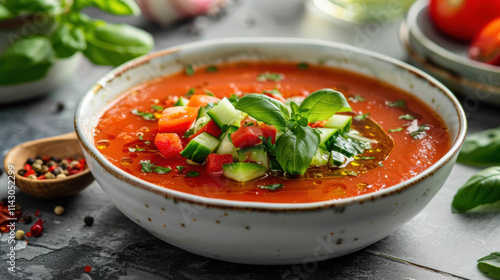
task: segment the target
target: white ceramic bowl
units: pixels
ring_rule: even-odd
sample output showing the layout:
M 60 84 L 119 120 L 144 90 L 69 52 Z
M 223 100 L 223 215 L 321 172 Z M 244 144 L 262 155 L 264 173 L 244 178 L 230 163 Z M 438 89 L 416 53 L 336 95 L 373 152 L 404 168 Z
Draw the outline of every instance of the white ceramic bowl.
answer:
M 75 115 L 75 127 L 92 173 L 109 198 L 127 217 L 159 238 L 182 249 L 204 256 L 233 262 L 255 264 L 287 264 L 319 261 L 353 252 L 369 245 L 389 235 L 407 222 L 424 208 L 445 182 L 453 166 L 466 134 L 466 121 L 463 110 L 451 92 L 427 74 L 394 59 L 345 45 L 316 40 L 267 38 L 233 38 L 194 43 L 168 49 L 136 59 L 117 68 L 109 73 L 90 89 L 80 102 Z M 315 63 L 321 60 L 332 66 L 347 69 L 386 81 L 407 91 L 424 101 L 442 117 L 449 128 L 452 146 L 443 158 L 422 173 L 411 179 L 375 193 L 333 201 L 310 203 L 290 203 L 286 204 L 233 201 L 203 197 L 170 190 L 139 179 L 112 165 L 94 146 L 93 130 L 104 110 L 112 100 L 131 87 L 163 75 L 182 70 L 187 63 L 199 65 L 228 61 L 249 60 L 285 60 Z

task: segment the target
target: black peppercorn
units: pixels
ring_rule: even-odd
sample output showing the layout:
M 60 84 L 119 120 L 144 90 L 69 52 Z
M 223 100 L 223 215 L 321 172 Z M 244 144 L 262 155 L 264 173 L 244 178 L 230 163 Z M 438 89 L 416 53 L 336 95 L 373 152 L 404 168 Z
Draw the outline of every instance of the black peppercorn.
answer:
M 0 176 L 2 176 L 4 172 L 2 168 L 0 168 Z
M 56 174 L 56 176 L 60 174 L 61 172 L 59 168 L 55 168 L 52 172 L 55 176 Z
M 84 223 L 88 226 L 92 226 L 92 225 L 94 221 L 93 217 L 89 216 L 86 216 L 84 219 Z
M 23 220 L 25 224 L 30 224 L 32 222 L 32 218 L 31 215 L 27 214 L 26 213 L 23 217 Z
M 54 156 L 53 157 L 52 155 L 51 160 L 57 163 L 60 163 L 61 161 L 61 159 Z
M 27 159 L 26 164 L 32 165 L 35 161 L 35 159 L 30 157 L 30 158 Z
M 23 176 L 28 172 L 24 169 L 20 169 L 18 172 L 18 174 L 21 176 Z

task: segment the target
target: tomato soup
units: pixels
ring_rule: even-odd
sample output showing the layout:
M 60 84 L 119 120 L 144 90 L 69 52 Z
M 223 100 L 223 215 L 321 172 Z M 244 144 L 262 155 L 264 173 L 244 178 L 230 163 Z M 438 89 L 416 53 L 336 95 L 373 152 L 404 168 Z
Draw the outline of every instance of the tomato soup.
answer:
M 282 203 L 299 203 L 335 200 L 374 192 L 402 182 L 419 174 L 440 159 L 450 149 L 450 137 L 446 126 L 436 113 L 421 101 L 407 93 L 386 83 L 348 71 L 324 66 L 279 62 L 240 62 L 213 66 L 193 68 L 140 85 L 129 90 L 114 101 L 103 114 L 95 130 L 95 143 L 100 152 L 115 166 L 132 175 L 157 185 L 170 189 L 211 198 L 231 200 Z M 352 109 L 351 113 L 339 113 L 353 116 L 352 128 L 365 137 L 376 140 L 376 144 L 341 167 L 311 167 L 302 175 L 289 176 L 285 174 L 269 172 L 257 179 L 243 183 L 238 182 L 221 175 L 215 175 L 207 172 L 205 165 L 195 165 L 182 156 L 165 158 L 155 145 L 155 137 L 158 133 L 158 123 L 157 118 L 161 118 L 161 110 L 173 106 L 179 96 L 204 95 L 219 97 L 243 96 L 248 93 L 279 92 L 282 100 L 290 99 L 299 100 L 324 87 L 342 92 Z M 165 172 L 144 172 L 141 162 L 147 161 L 163 168 Z M 183 148 L 190 141 L 179 133 Z M 277 189 L 261 188 L 272 185 L 280 185 Z M 266 73 L 276 77 L 261 78 Z M 322 125 L 317 122 L 309 125 Z

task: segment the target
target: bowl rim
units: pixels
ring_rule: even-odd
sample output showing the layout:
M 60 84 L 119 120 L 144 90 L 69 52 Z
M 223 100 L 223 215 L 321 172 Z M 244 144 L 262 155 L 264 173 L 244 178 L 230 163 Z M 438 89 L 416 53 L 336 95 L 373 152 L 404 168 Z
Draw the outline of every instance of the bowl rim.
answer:
M 500 75 L 500 67 L 472 60 L 468 58 L 458 55 L 447 50 L 428 38 L 420 28 L 417 22 L 418 15 L 423 12 L 427 12 L 429 5 L 428 0 L 420 0 L 413 5 L 408 12 L 406 20 L 407 22 L 409 31 L 417 41 L 421 44 L 430 52 L 453 63 L 466 67 L 474 71 L 482 71 L 497 75 Z
M 179 45 L 158 51 L 132 60 L 112 70 L 106 74 L 93 86 L 87 92 L 80 100 L 75 112 L 74 125 L 77 136 L 83 149 L 104 169 L 117 179 L 139 188 L 173 200 L 206 207 L 246 211 L 275 212 L 313 211 L 328 208 L 336 208 L 375 200 L 389 196 L 407 189 L 432 175 L 453 159 L 459 151 L 465 139 L 467 125 L 464 111 L 455 96 L 441 83 L 421 70 L 393 58 L 380 54 L 344 44 L 322 40 L 297 38 L 270 37 L 258 37 L 244 38 L 232 37 L 206 40 Z M 110 81 L 129 70 L 147 63 L 154 58 L 176 53 L 184 49 L 200 49 L 204 47 L 216 45 L 228 45 L 259 44 L 282 44 L 319 46 L 347 50 L 376 59 L 384 63 L 390 63 L 415 76 L 428 82 L 430 86 L 435 87 L 448 98 L 454 108 L 457 115 L 459 128 L 455 139 L 451 139 L 452 143 L 448 152 L 435 163 L 422 172 L 411 178 L 400 183 L 372 193 L 334 200 L 304 203 L 277 203 L 246 201 L 229 200 L 214 198 L 209 198 L 174 190 L 159 186 L 136 177 L 120 169 L 109 162 L 98 150 L 91 140 L 86 137 L 82 124 L 79 120 L 85 105 Z

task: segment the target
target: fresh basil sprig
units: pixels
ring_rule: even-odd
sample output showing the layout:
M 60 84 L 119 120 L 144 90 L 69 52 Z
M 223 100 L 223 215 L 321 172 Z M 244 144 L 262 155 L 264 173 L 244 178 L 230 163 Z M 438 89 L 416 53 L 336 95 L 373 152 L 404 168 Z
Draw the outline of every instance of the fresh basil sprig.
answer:
M 500 127 L 491 129 L 468 135 L 465 141 L 457 160 L 461 163 L 480 166 L 489 166 L 500 165 Z
M 459 189 L 452 202 L 452 209 L 454 213 L 467 212 L 479 206 L 490 206 L 492 204 L 500 201 L 500 167 L 493 167 L 486 169 L 479 172 L 473 176 Z
M 478 269 L 484 274 L 493 279 L 500 279 L 500 252 L 494 252 L 489 255 L 482 258 L 478 260 Z
M 292 101 L 290 104 L 291 113 L 284 104 L 277 100 L 266 96 L 262 94 L 251 94 L 243 96 L 236 104 L 235 108 L 244 112 L 257 120 L 276 126 L 277 129 L 284 132 L 277 140 L 274 148 L 276 159 L 283 171 L 291 175 L 304 174 L 308 168 L 319 146 L 319 133 L 308 126 L 308 122 L 321 121 L 328 119 L 338 112 L 344 112 L 352 110 L 343 95 L 339 92 L 329 89 L 321 89 L 311 94 L 303 100 L 300 106 Z

